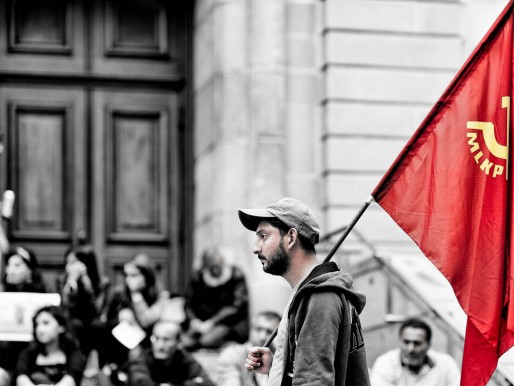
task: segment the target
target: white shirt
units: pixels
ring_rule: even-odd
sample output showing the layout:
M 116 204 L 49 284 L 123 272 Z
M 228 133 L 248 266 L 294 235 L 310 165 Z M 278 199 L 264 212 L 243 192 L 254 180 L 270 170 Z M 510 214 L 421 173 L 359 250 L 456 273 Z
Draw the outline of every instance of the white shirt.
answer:
M 433 363 L 433 367 L 425 363 L 418 373 L 414 373 L 407 368 L 401 365 L 400 349 L 396 349 L 387 352 L 376 359 L 371 374 L 371 386 L 460 386 L 460 371 L 454 359 L 450 355 L 430 350 L 428 352 L 428 356 Z
M 282 382 L 284 362 L 284 350 L 288 327 L 288 313 L 290 305 L 300 285 L 308 276 L 312 270 L 309 270 L 309 272 L 305 274 L 293 289 L 282 316 L 274 342 L 276 349 L 273 359 L 272 366 L 269 373 L 269 377 L 266 386 L 280 386 Z

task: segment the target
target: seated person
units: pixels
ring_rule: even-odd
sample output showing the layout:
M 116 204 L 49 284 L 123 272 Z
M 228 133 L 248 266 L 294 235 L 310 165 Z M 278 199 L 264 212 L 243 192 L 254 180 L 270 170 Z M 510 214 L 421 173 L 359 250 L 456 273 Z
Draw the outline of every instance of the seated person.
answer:
M 1 291 L 6 292 L 28 292 L 45 293 L 45 288 L 39 270 L 38 262 L 34 252 L 26 248 L 19 246 L 11 246 L 3 256 L 4 270 L 1 283 Z M 28 347 L 28 342 L 10 341 L 0 341 L 0 367 L 7 372 L 7 374 L 12 376 L 16 368 L 17 361 L 21 351 Z
M 149 256 L 143 253 L 138 253 L 124 264 L 123 270 L 125 278 L 124 283 L 121 287 L 115 288 L 110 297 L 107 308 L 107 319 L 103 347 L 99 352 L 101 365 L 109 364 L 119 368 L 127 361 L 128 350 L 112 336 L 111 330 L 122 321 L 141 327 L 149 335 L 155 322 L 159 320 L 169 299 L 169 292 L 163 289 L 158 279 L 153 262 Z M 150 342 L 145 339 L 144 344 L 148 347 Z
M 35 292 L 42 293 L 46 292 L 38 267 L 38 263 L 35 254 L 30 250 L 26 248 L 13 246 L 4 254 L 4 262 L 5 270 L 4 275 L 2 278 L 2 291 L 9 292 Z
M 236 344 L 228 346 L 220 353 L 218 361 L 218 378 L 217 382 L 218 386 L 262 386 L 266 384 L 268 377 L 267 375 L 254 372 L 248 372 L 245 367 L 245 362 L 249 349 L 254 346 L 262 347 L 278 325 L 281 319 L 280 315 L 274 312 L 269 311 L 265 311 L 257 314 L 251 325 L 250 337 L 248 342 L 241 344 Z
M 209 378 L 205 371 L 201 366 L 190 354 L 183 350 L 178 346 L 180 338 L 181 327 L 177 323 L 165 321 L 160 321 L 155 324 L 150 338 L 151 344 L 151 349 L 145 349 L 140 346 L 133 350 L 129 355 L 128 372 L 128 382 L 129 386 L 152 386 L 165 384 L 176 385 L 193 385 L 198 384 L 215 386 Z
M 65 269 L 62 275 L 58 279 L 58 286 L 61 297 L 61 304 L 67 309 L 70 319 L 70 323 L 77 336 L 83 353 L 87 356 L 94 347 L 100 345 L 96 341 L 97 326 L 100 324 L 100 316 L 105 305 L 105 301 L 108 284 L 108 280 L 101 280 L 97 266 L 96 257 L 92 250 L 88 251 L 80 247 L 70 247 L 64 254 Z
M 455 361 L 450 355 L 430 350 L 432 332 L 430 326 L 420 319 L 412 318 L 402 323 L 399 330 L 400 347 L 385 353 L 377 358 L 371 372 L 371 385 L 376 386 L 393 386 L 397 385 L 406 386 L 426 385 L 449 386 L 460 386 L 460 371 Z
M 38 310 L 33 319 L 34 342 L 28 348 L 21 352 L 16 369 L 17 376 L 16 381 L 17 386 L 51 385 L 62 386 L 80 386 L 85 363 L 83 356 L 76 342 L 72 337 L 68 328 L 67 319 L 61 308 L 56 306 L 47 306 Z
M 187 349 L 208 348 L 217 348 L 229 341 L 244 343 L 248 338 L 249 319 L 248 310 L 248 293 L 244 275 L 237 267 L 227 264 L 223 255 L 216 247 L 205 252 L 202 258 L 202 266 L 194 275 L 190 284 L 186 297 L 185 311 L 189 322 L 189 329 L 184 338 L 184 345 Z

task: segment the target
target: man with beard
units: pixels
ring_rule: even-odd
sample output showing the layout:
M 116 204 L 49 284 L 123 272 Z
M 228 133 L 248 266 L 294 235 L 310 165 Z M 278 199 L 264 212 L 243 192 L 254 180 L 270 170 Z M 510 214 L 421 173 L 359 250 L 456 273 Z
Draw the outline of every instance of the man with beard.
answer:
M 450 355 L 430 350 L 432 332 L 430 326 L 422 320 L 415 318 L 411 318 L 402 323 L 399 330 L 400 344 L 399 348 L 387 352 L 376 359 L 371 376 L 373 386 L 458 386 L 460 382 L 460 371 L 455 361 Z
M 361 326 L 358 314 L 362 311 L 365 303 L 365 296 L 353 290 L 351 275 L 342 271 L 332 262 L 320 264 L 317 259 L 315 246 L 319 241 L 319 224 L 312 211 L 301 201 L 290 198 L 284 198 L 262 209 L 239 209 L 239 219 L 247 229 L 255 231 L 257 238 L 253 252 L 259 258 L 266 273 L 283 277 L 293 290 L 281 320 L 275 341 L 276 351 L 274 355 L 268 347 L 254 347 L 249 350 L 245 366 L 247 370 L 269 375 L 267 385 L 335 385 L 370 386 Z

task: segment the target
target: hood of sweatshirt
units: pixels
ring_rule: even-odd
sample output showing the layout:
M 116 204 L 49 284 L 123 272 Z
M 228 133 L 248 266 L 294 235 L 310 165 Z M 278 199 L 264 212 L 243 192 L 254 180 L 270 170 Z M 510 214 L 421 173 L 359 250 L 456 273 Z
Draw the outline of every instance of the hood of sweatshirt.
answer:
M 350 274 L 339 269 L 333 261 L 327 263 L 323 263 L 315 267 L 305 280 L 301 284 L 291 303 L 291 309 L 305 296 L 314 292 L 331 292 L 342 293 L 355 309 L 360 314 L 364 307 L 366 302 L 366 296 L 358 292 L 353 289 L 353 279 Z

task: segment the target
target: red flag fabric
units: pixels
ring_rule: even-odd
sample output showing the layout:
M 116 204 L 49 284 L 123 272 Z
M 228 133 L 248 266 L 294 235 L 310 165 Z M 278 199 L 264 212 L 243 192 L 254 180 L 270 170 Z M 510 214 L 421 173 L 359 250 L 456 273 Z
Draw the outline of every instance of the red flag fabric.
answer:
M 509 146 L 511 125 L 513 54 L 513 1 L 511 1 L 464 65 L 392 165 L 372 194 L 376 201 L 417 244 L 423 252 L 445 276 L 449 280 L 462 307 L 468 316 L 464 349 L 461 384 L 466 386 L 485 385 L 495 369 L 499 357 L 514 345 L 514 305 L 511 301 L 514 282 L 510 269 L 514 258 L 510 243 L 513 237 L 511 152 Z

